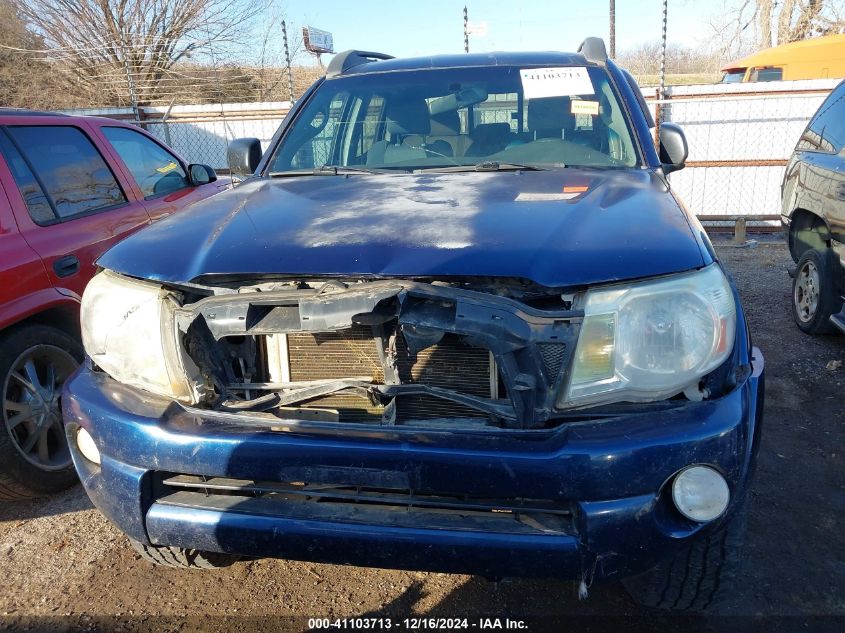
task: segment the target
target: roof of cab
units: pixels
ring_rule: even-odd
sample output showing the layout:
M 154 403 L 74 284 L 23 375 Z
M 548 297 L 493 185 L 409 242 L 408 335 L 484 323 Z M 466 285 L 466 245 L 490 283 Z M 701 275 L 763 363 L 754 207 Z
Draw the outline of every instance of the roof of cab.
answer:
M 500 52 L 440 55 L 423 57 L 380 59 L 352 66 L 336 76 L 346 76 L 354 74 L 365 74 L 383 72 L 431 69 L 488 66 L 551 66 L 594 65 L 586 60 L 582 54 L 548 51 L 546 52 Z
M 845 34 L 837 35 L 822 36 L 806 40 L 802 40 L 760 50 L 740 59 L 732 61 L 721 68 L 722 73 L 734 70 L 744 70 L 749 67 L 755 67 L 799 61 L 822 60 L 834 58 L 841 59 L 845 50 Z

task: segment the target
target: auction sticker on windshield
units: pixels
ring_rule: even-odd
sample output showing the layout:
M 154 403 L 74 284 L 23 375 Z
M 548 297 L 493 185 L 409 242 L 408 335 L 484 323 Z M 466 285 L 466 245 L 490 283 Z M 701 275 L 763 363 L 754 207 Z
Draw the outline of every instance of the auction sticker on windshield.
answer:
M 593 95 L 594 91 L 589 75 L 585 67 L 559 67 L 555 68 L 528 68 L 519 70 L 525 99 L 578 95 Z
M 599 102 L 595 101 L 589 101 L 577 99 L 578 100 L 572 100 L 571 105 L 571 113 L 576 115 L 581 114 L 591 115 L 594 116 L 599 114 Z

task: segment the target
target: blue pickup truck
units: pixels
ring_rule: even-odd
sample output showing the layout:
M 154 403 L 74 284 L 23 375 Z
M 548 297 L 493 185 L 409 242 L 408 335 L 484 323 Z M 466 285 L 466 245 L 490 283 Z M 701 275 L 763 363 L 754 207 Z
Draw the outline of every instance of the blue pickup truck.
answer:
M 217 567 L 244 557 L 276 557 L 366 566 L 478 574 L 490 578 L 521 576 L 570 578 L 586 593 L 593 582 L 621 580 L 643 604 L 676 609 L 704 609 L 731 585 L 743 540 L 746 500 L 760 437 L 764 359 L 752 344 L 738 296 L 701 226 L 674 194 L 666 175 L 683 167 L 688 148 L 680 127 L 663 123 L 655 149 L 652 118 L 633 77 L 608 58 L 602 40 L 588 38 L 576 53 L 499 53 L 400 59 L 361 50 L 341 53 L 293 108 L 264 152 L 254 138 L 231 143 L 228 159 L 240 185 L 134 235 L 105 253 L 83 297 L 81 317 L 86 363 L 66 384 L 63 406 L 73 460 L 90 498 L 149 562 L 180 567 Z

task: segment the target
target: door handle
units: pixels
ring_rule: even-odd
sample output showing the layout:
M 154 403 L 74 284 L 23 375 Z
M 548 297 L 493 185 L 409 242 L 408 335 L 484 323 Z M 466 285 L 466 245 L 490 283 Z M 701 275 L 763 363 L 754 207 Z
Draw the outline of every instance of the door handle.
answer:
M 63 278 L 76 274 L 80 269 L 80 260 L 74 255 L 69 255 L 56 259 L 53 263 L 53 267 L 54 271 L 58 277 Z
M 835 192 L 836 198 L 839 200 L 845 200 L 845 183 L 841 183 L 836 187 Z

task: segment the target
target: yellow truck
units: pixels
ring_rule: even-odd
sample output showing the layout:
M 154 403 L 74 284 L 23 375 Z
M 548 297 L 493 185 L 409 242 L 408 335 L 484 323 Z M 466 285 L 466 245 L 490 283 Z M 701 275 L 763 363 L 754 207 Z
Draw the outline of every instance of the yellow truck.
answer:
M 790 43 L 762 50 L 728 64 L 721 69 L 724 74 L 721 83 L 755 82 L 845 77 L 845 34 L 824 36 Z

